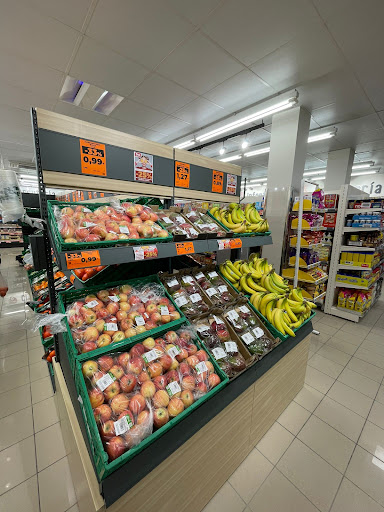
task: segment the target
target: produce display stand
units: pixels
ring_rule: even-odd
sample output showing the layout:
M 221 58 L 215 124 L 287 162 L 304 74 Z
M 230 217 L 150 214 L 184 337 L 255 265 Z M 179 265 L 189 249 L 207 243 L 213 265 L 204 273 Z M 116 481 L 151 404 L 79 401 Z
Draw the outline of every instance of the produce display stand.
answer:
M 296 337 L 286 339 L 259 361 L 202 402 L 181 420 L 104 479 L 98 481 L 90 454 L 90 447 L 64 334 L 55 335 L 56 357 L 53 362 L 58 410 L 80 512 L 107 510 L 112 512 L 133 510 L 148 511 L 166 511 L 171 501 L 174 509 L 193 512 L 201 510 L 248 454 L 303 386 L 312 325 L 310 321 L 297 330 Z M 48 286 L 52 312 L 57 312 L 57 299 L 54 288 L 51 249 L 61 270 L 67 273 L 74 269 L 89 266 L 129 264 L 138 269 L 130 278 L 145 274 L 143 265 L 147 265 L 146 275 L 153 274 L 155 265 L 162 261 L 172 270 L 180 256 L 208 252 L 230 252 L 226 249 L 259 248 L 272 242 L 271 234 L 230 239 L 226 245 L 214 238 L 184 242 L 164 241 L 156 244 L 158 253 L 155 261 L 136 261 L 133 246 L 94 247 L 91 263 L 83 250 L 65 250 L 57 241 L 50 225 L 45 190 L 45 185 L 123 194 L 166 199 L 169 205 L 177 198 L 214 202 L 239 202 L 241 170 L 238 166 L 214 160 L 186 151 L 180 150 L 40 109 L 32 109 L 32 116 L 42 218 L 47 222 L 44 238 L 47 261 Z M 134 151 L 145 152 L 153 157 L 152 183 L 135 182 Z M 84 144 L 95 145 L 101 149 L 100 168 L 96 160 L 92 170 L 84 172 L 81 152 Z

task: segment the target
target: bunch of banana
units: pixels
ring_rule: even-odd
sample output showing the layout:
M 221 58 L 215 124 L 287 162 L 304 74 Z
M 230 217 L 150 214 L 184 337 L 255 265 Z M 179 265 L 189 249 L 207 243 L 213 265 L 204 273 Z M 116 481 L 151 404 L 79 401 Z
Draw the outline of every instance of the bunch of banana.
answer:
M 252 204 L 248 203 L 243 210 L 239 204 L 231 203 L 226 207 L 220 208 L 216 206 L 210 209 L 210 214 L 225 226 L 232 231 L 236 233 L 263 233 L 269 230 L 268 220 L 261 218 L 256 208 Z

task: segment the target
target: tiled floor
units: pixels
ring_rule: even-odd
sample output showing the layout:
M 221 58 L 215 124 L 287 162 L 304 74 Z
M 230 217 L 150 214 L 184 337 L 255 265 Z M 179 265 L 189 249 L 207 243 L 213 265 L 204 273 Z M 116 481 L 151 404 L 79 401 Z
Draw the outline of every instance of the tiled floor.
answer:
M 206 507 L 203 512 L 367 512 L 384 512 L 384 300 L 379 300 L 373 310 L 357 325 L 318 312 L 314 325 L 321 335 L 312 335 L 305 386 L 299 393 L 241 465 L 232 475 Z M 74 512 L 78 510 L 50 382 L 45 363 L 40 360 L 42 352 L 38 336 L 26 329 L 22 323 L 29 314 L 23 302 L 28 299 L 29 288 L 25 273 L 14 260 L 15 249 L 2 254 L 1 271 L 8 281 L 10 292 L 0 303 L 0 467 L 0 512 L 26 511 L 31 512 Z

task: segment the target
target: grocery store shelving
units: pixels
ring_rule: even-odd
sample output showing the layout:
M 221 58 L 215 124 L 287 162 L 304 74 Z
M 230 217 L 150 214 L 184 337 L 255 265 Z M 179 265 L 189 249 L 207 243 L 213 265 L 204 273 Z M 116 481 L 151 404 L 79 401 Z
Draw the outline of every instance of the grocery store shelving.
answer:
M 373 283 L 368 287 L 360 285 L 348 283 L 345 283 L 336 281 L 336 287 L 346 288 L 353 289 L 369 291 L 375 283 Z
M 326 291 L 324 291 L 324 292 L 320 294 L 312 299 L 314 302 L 323 298 L 326 296 Z
M 299 269 L 308 270 L 318 267 L 322 262 L 320 260 L 316 262 L 309 265 L 299 265 Z M 295 267 L 295 264 L 289 263 L 288 262 L 288 266 L 293 267 Z
M 339 262 L 338 267 L 338 269 L 356 270 L 359 271 L 369 271 L 374 270 L 372 269 L 376 267 L 367 267 L 357 266 L 345 264 L 340 264 Z
M 350 227 L 344 226 L 343 231 L 346 232 L 364 232 L 375 231 L 379 231 L 383 228 L 377 227 Z
M 384 211 L 384 209 L 380 208 L 368 208 L 364 209 L 346 209 L 345 212 L 345 216 L 355 214 L 375 213 L 380 213 Z
M 340 248 L 340 252 L 374 252 L 378 249 L 374 247 L 355 246 L 345 245 L 341 245 Z
M 299 282 L 313 285 L 317 285 L 325 282 L 328 280 L 328 276 L 325 276 L 315 281 L 311 281 L 305 280 L 299 278 L 298 280 Z M 292 280 L 293 282 L 294 278 L 295 277 L 284 277 L 284 279 Z
M 315 231 L 313 232 L 320 231 L 325 231 L 333 229 L 334 228 L 329 228 L 321 226 L 316 226 L 318 227 L 302 227 L 302 231 Z M 296 227 L 291 227 L 292 230 L 298 230 L 298 228 Z

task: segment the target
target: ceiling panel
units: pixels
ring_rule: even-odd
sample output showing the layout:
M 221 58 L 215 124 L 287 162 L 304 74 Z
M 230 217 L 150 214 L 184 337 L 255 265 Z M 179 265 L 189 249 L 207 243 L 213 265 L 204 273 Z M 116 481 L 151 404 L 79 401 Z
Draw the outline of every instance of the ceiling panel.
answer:
M 153 68 L 161 62 L 194 28 L 192 24 L 178 15 L 162 1 L 156 0 L 148 0 L 144 2 L 139 0 L 99 0 L 86 32 L 87 35 L 101 42 L 118 52 L 148 67 Z
M 197 129 L 209 123 L 212 123 L 228 113 L 223 108 L 208 100 L 202 97 L 201 97 L 194 100 L 181 109 L 176 111 L 173 115 L 176 117 L 191 124 L 191 129 Z
M 301 32 L 290 41 L 273 52 L 256 62 L 251 68 L 256 74 L 277 90 L 280 91 L 293 87 L 299 84 L 323 75 L 343 66 L 345 61 L 341 53 L 331 39 L 328 32 L 320 19 L 311 22 L 303 26 Z
M 87 12 L 93 0 L 22 0 L 22 3 L 32 6 L 43 14 L 53 18 L 80 31 L 86 18 Z
M 107 118 L 102 114 L 98 113 L 94 111 L 85 109 L 78 106 L 67 103 L 62 101 L 58 101 L 54 109 L 55 112 L 68 116 L 83 120 L 84 121 L 96 124 L 103 125 L 103 124 Z
M 150 128 L 154 130 L 158 131 L 169 136 L 170 137 L 174 137 L 181 136 L 185 133 L 189 132 L 191 128 L 190 124 L 170 116 L 155 124 Z
M 78 79 L 99 87 L 122 96 L 128 96 L 144 79 L 149 72 L 146 68 L 128 59 L 87 37 L 84 37 L 69 72 L 70 75 Z
M 364 152 L 369 152 L 374 153 L 372 152 L 384 150 L 384 140 L 380 140 L 382 141 L 376 141 L 359 144 L 356 146 L 355 151 L 359 153 Z
M 56 102 L 56 98 L 46 96 L 35 92 L 28 91 L 21 87 L 17 87 L 6 82 L 0 81 L 0 103 L 29 111 L 31 107 L 40 107 L 45 109 L 52 110 Z
M 310 20 L 318 17 L 310 2 L 303 0 L 280 1 L 258 2 L 251 0 L 237 0 L 224 3 L 207 22 L 202 25 L 203 30 L 214 40 L 243 63 L 248 66 L 285 44 L 294 38 Z
M 150 129 L 147 129 L 139 136 L 155 142 L 165 143 L 166 138 L 167 140 L 167 135 L 155 131 Z
M 145 131 L 145 129 L 141 127 L 116 119 L 115 119 L 108 117 L 103 124 L 105 127 L 120 131 L 131 135 L 138 136 Z
M 0 49 L 16 54 L 32 62 L 37 62 L 57 70 L 65 71 L 78 39 L 79 33 L 70 27 L 34 9 L 30 6 L 22 6 L 17 2 L 9 0 L 2 0 L 1 7 L 2 14 L 0 18 Z
M 200 95 L 205 93 L 225 80 L 236 74 L 244 67 L 201 33 L 197 32 L 179 46 L 161 63 L 157 69 L 158 72 Z
M 260 101 L 274 94 L 274 89 L 264 83 L 253 73 L 247 69 L 245 69 L 204 94 L 204 97 L 228 110 L 232 111 L 244 108 Z
M 222 2 L 222 0 L 193 0 L 193 3 L 189 0 L 166 0 L 166 3 L 172 8 L 179 14 L 186 18 L 192 23 L 197 26 L 203 22 L 213 10 L 219 6 Z
M 315 155 L 320 154 L 325 152 L 334 151 L 339 149 L 343 149 L 345 146 L 341 142 L 337 140 L 338 139 L 334 137 L 327 139 L 318 141 L 308 144 L 307 148 L 311 155 Z
M 120 103 L 112 113 L 110 117 L 124 121 L 144 128 L 148 128 L 168 115 L 128 99 L 125 99 Z
M 156 73 L 153 73 L 146 78 L 142 84 L 138 86 L 131 96 L 132 99 L 163 112 L 171 114 L 185 105 L 197 97 L 196 95 L 188 90 Z

